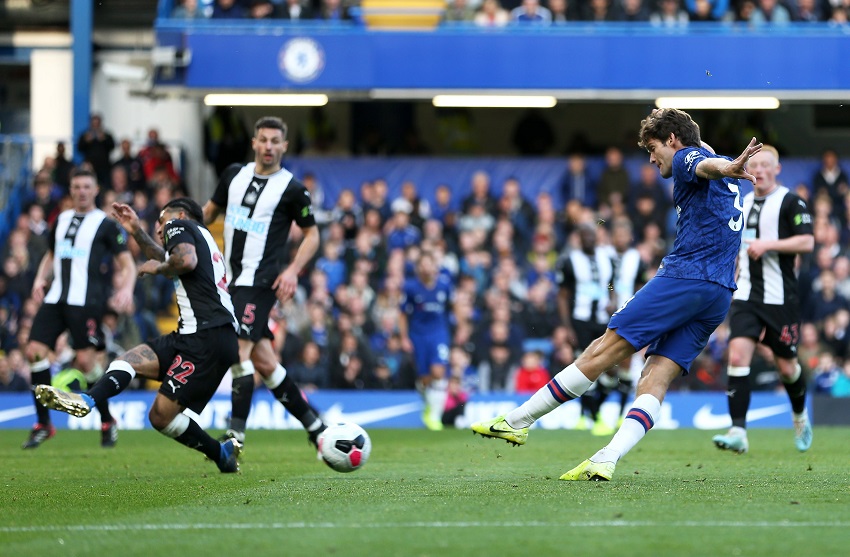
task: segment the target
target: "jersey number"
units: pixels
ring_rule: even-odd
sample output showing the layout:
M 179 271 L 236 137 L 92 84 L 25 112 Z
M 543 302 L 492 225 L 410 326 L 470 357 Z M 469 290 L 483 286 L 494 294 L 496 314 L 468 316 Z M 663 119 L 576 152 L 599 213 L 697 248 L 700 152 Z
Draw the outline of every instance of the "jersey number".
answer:
M 252 324 L 255 320 L 255 313 L 256 305 L 248 303 L 245 307 L 243 312 L 242 321 L 243 323 L 248 325 Z
M 174 360 L 166 375 L 172 377 L 181 384 L 187 384 L 187 377 L 191 375 L 195 370 L 195 366 L 191 361 L 182 361 L 182 356 L 178 355 Z M 176 374 L 175 371 L 179 371 Z
M 786 345 L 797 345 L 799 338 L 799 331 L 797 323 L 790 326 L 785 325 L 782 329 L 779 340 Z
M 740 213 L 737 218 L 731 217 L 727 225 L 734 231 L 737 232 L 741 231 L 743 223 L 743 207 L 740 196 L 740 189 L 737 184 L 727 183 L 727 186 L 731 192 L 735 193 L 736 197 L 735 198 L 734 206 Z

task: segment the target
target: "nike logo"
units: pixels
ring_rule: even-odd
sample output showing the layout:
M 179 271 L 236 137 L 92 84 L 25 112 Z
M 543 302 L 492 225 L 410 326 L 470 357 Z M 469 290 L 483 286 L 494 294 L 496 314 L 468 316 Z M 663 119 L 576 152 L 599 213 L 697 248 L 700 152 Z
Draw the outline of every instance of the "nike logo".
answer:
M 35 409 L 32 405 L 24 407 L 16 408 L 0 411 L 0 423 L 14 420 L 20 418 L 35 414 Z
M 705 404 L 694 414 L 693 421 L 693 425 L 696 429 L 709 430 L 728 428 L 732 425 L 731 419 L 727 413 L 719 414 L 712 413 L 712 404 Z M 786 404 L 782 404 L 750 410 L 747 414 L 747 421 L 752 422 L 788 412 L 790 407 Z
M 348 422 L 352 422 L 362 426 L 367 424 L 389 419 L 407 414 L 421 411 L 421 403 L 415 402 L 381 408 L 349 413 L 344 413 L 342 405 L 335 404 L 325 411 L 323 416 L 326 423 Z

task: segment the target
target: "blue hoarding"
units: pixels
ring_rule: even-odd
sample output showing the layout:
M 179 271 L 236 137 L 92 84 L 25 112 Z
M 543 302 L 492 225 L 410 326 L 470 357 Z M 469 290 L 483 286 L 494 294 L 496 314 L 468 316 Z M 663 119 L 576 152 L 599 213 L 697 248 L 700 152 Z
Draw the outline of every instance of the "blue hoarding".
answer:
M 311 404 L 322 410 L 327 421 L 352 421 L 368 428 L 421 428 L 422 401 L 416 392 L 371 392 L 325 391 L 310 395 Z M 726 393 L 714 392 L 701 394 L 669 393 L 663 404 L 655 429 L 694 428 L 708 430 L 723 429 L 731 425 L 727 413 Z M 786 394 L 754 393 L 748 419 L 750 428 L 783 428 L 791 426 L 790 406 Z M 156 393 L 147 391 L 124 392 L 110 401 L 111 411 L 124 431 L 151 428 L 147 415 Z M 255 394 L 248 424 L 249 429 L 300 429 L 300 424 L 266 391 L 259 391 Z M 472 422 L 507 412 L 524 401 L 528 396 L 492 395 L 472 396 L 466 405 L 464 414 L 455 424 L 464 428 Z M 0 428 L 29 429 L 35 421 L 35 410 L 30 393 L 17 394 L 0 394 Z M 197 420 L 203 428 L 224 429 L 231 406 L 229 394 L 217 394 Z M 577 401 L 570 401 L 542 419 L 534 426 L 546 429 L 573 429 L 578 421 L 581 410 Z M 51 412 L 53 423 L 58 429 L 99 430 L 101 420 L 96 412 L 82 419 L 74 418 L 60 412 Z M 619 404 L 606 401 L 601 410 L 603 418 L 613 426 L 618 420 Z
M 275 24 L 251 24 L 243 22 L 188 24 L 161 20 L 156 24 L 159 44 L 181 44 L 191 52 L 191 62 L 177 82 L 191 88 L 241 90 L 280 90 L 461 89 L 627 91 L 654 90 L 685 91 L 850 91 L 850 41 L 841 28 L 816 24 L 754 28 L 693 24 L 685 28 L 663 29 L 646 24 L 574 24 L 562 27 L 485 30 L 469 27 L 446 27 L 431 31 L 369 31 L 362 28 Z

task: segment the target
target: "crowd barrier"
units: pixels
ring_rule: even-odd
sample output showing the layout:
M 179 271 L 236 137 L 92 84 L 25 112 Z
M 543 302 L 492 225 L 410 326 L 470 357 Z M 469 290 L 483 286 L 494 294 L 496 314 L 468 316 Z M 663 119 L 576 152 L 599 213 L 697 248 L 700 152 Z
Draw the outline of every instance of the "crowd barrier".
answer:
M 422 428 L 421 415 L 423 406 L 420 395 L 413 391 L 381 392 L 324 391 L 310 394 L 310 402 L 322 411 L 328 422 L 352 421 L 366 428 Z M 664 430 L 693 428 L 703 430 L 723 430 L 731 425 L 727 412 L 726 393 L 673 393 L 665 398 L 655 429 Z M 748 418 L 749 428 L 791 428 L 790 407 L 787 396 L 783 394 L 754 392 Z M 146 391 L 125 392 L 110 402 L 111 410 L 123 430 L 150 429 L 147 415 L 156 393 Z M 301 425 L 266 391 L 257 391 L 254 397 L 247 428 L 273 430 L 300 429 Z M 456 423 L 456 427 L 465 427 L 475 421 L 505 413 L 526 400 L 527 396 L 491 394 L 472 396 L 466 404 L 464 413 Z M 35 421 L 35 411 L 30 393 L 0 395 L 0 429 L 29 429 Z M 197 420 L 203 428 L 225 429 L 231 406 L 230 395 L 217 393 Z M 581 415 L 578 401 L 570 401 L 543 418 L 534 426 L 546 429 L 574 429 Z M 58 429 L 99 430 L 101 421 L 96 411 L 81 420 L 59 412 L 51 412 L 53 423 Z M 850 404 L 843 400 L 824 423 L 829 425 L 850 424 Z M 602 406 L 602 417 L 614 427 L 617 421 L 620 406 L 612 398 Z M 818 426 L 818 406 L 823 400 L 814 398 L 814 421 Z

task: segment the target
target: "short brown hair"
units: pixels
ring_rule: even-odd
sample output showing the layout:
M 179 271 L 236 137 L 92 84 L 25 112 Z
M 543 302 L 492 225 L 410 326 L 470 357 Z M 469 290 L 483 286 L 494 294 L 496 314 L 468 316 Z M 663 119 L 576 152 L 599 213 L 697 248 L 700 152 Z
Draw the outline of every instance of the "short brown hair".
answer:
M 272 116 L 263 116 L 255 123 L 255 137 L 257 136 L 260 129 L 276 129 L 281 130 L 284 140 L 287 135 L 287 125 L 282 119 Z
M 82 167 L 78 167 L 71 170 L 69 174 L 69 179 L 71 180 L 78 177 L 91 177 L 97 185 L 97 177 L 95 173 L 91 170 L 87 168 Z
M 663 142 L 672 134 L 676 136 L 683 145 L 697 147 L 701 146 L 700 131 L 699 127 L 687 112 L 672 108 L 655 110 L 641 122 L 638 146 L 645 149 L 651 140 L 656 139 Z

